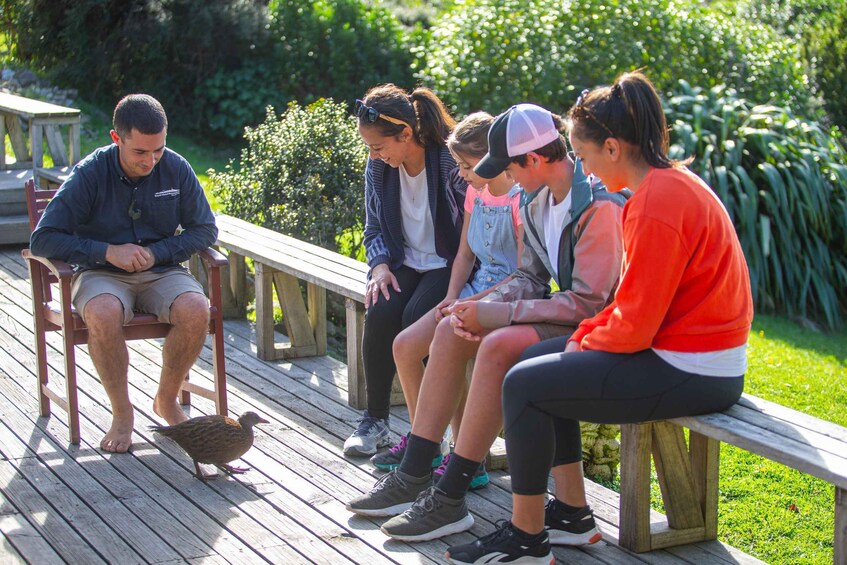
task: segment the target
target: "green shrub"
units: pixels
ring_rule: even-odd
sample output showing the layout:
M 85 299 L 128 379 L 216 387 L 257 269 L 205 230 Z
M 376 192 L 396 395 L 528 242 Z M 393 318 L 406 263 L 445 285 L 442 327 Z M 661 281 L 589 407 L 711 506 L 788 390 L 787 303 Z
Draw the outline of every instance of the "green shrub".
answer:
M 363 0 L 317 0 L 309 2 L 298 0 L 273 0 L 270 4 L 270 30 L 274 38 L 275 62 L 274 72 L 278 78 L 284 101 L 296 100 L 306 104 L 326 95 L 350 104 L 370 87 L 379 83 L 392 82 L 408 88 L 412 82 L 410 65 L 412 58 L 406 47 L 401 24 L 385 9 L 377 6 L 371 7 Z
M 692 155 L 696 158 L 691 166 L 717 193 L 728 209 L 740 238 L 750 270 L 754 298 L 759 309 L 782 314 L 806 316 L 821 320 L 829 327 L 838 327 L 847 308 L 847 153 L 832 134 L 815 123 L 798 118 L 790 110 L 768 105 L 754 105 L 719 86 L 705 92 L 682 83 L 667 104 L 668 121 L 672 128 L 672 154 L 677 158 Z
M 815 80 L 821 95 L 824 99 L 824 107 L 835 123 L 840 127 L 842 135 L 847 134 L 847 68 L 847 37 L 844 32 L 847 27 L 847 3 L 842 1 L 838 6 L 832 24 L 821 23 L 816 27 L 817 31 L 809 42 L 809 50 L 812 58 L 815 62 L 814 71 Z
M 266 10 L 262 3 L 251 0 L 18 0 L 19 16 L 17 24 L 17 55 L 23 62 L 53 73 L 60 83 L 79 89 L 85 98 L 110 107 L 124 94 L 141 91 L 149 93 L 160 99 L 176 125 L 182 129 L 203 130 L 201 118 L 205 90 L 201 87 L 209 76 L 240 68 L 243 62 L 267 51 L 265 39 Z
M 580 0 L 541 0 L 530 3 L 514 0 L 464 0 L 431 29 L 431 41 L 416 52 L 426 52 L 426 62 L 416 76 L 444 96 L 460 114 L 479 109 L 498 112 L 515 103 L 530 100 L 561 112 L 570 107 L 580 89 L 610 82 L 621 72 L 643 67 L 661 91 L 669 91 L 681 77 L 696 85 L 711 86 L 726 83 L 756 102 L 774 102 L 805 109 L 809 92 L 791 42 L 767 28 L 717 14 L 697 3 L 678 0 Z
M 350 117 L 345 105 L 322 99 L 304 108 L 293 102 L 280 116 L 268 107 L 266 120 L 256 127 L 245 129 L 246 147 L 242 150 L 239 163 L 230 162 L 224 171 L 210 173 L 211 190 L 223 205 L 223 212 L 333 250 L 339 250 L 339 241 L 344 235 L 346 249 L 354 255 L 361 245 L 361 223 L 364 215 L 363 182 L 367 151 L 359 136 L 355 121 Z

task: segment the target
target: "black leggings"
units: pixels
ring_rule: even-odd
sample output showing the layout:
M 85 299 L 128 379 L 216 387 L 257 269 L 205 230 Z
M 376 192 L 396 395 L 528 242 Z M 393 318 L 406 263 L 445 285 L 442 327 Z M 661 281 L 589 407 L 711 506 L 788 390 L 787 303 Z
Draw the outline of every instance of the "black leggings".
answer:
M 514 494 L 536 495 L 546 493 L 547 477 L 552 466 L 581 461 L 581 439 L 579 421 L 613 424 L 644 422 L 721 411 L 733 405 L 742 394 L 744 377 L 708 377 L 678 370 L 661 359 L 650 349 L 631 354 L 619 354 L 596 351 L 568 353 L 548 353 L 563 350 L 567 338 L 554 338 L 528 348 L 521 361 L 507 373 L 503 386 L 504 424 L 508 459 Z
M 370 415 L 381 418 L 388 418 L 392 383 L 396 369 L 392 349 L 393 341 L 398 334 L 436 306 L 446 295 L 450 277 L 450 268 L 442 268 L 421 273 L 404 265 L 393 273 L 402 292 L 398 293 L 389 288 L 390 299 L 386 300 L 380 293 L 377 303 L 370 306 L 366 312 L 362 345 L 364 370 L 367 388 L 367 404 Z

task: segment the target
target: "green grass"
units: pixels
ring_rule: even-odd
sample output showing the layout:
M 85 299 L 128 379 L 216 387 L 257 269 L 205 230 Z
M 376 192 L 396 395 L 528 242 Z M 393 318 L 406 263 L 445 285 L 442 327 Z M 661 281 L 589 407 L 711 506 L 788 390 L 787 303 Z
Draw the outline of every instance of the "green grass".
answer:
M 731 446 L 721 445 L 719 520 L 719 539 L 769 563 L 791 565 L 831 563 L 833 554 L 834 487 L 825 482 Z M 745 386 L 746 392 L 828 421 L 847 426 L 847 334 L 843 332 L 826 334 L 811 331 L 784 319 L 760 315 L 755 318 L 749 342 L 749 366 Z M 658 485 L 653 478 L 653 505 L 661 511 Z

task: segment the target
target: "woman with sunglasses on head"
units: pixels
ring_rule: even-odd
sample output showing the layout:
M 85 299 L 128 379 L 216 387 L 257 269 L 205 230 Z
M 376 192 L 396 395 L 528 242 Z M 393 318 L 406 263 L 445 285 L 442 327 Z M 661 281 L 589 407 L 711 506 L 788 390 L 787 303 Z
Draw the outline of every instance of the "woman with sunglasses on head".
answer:
M 391 391 L 395 368 L 391 345 L 398 334 L 436 306 L 447 293 L 450 277 L 450 268 L 458 250 L 463 227 L 463 206 L 467 185 L 446 145 L 446 141 L 455 124 L 441 100 L 428 88 L 418 88 L 409 93 L 391 83 L 371 88 L 362 100 L 357 100 L 355 110 L 360 135 L 370 152 L 365 174 L 366 217 L 364 235 L 367 261 L 371 269 L 366 289 L 365 303 L 366 313 L 363 336 L 363 360 L 367 391 L 367 407 L 355 431 L 344 443 L 344 455 L 372 456 L 379 447 L 390 445 L 388 422 Z
M 600 423 L 633 423 L 720 411 L 732 406 L 742 393 L 746 368 L 746 345 L 753 314 L 751 290 L 745 259 L 728 213 L 713 191 L 681 162 L 668 158 L 668 128 L 659 98 L 651 82 L 640 72 L 622 74 L 613 85 L 583 93 L 568 113 L 569 140 L 586 171 L 597 175 L 610 190 L 632 189 L 634 193 L 624 208 L 623 227 L 625 256 L 620 284 L 613 302 L 599 314 L 582 322 L 571 338 L 559 340 L 559 352 L 533 357 L 533 347 L 552 349 L 545 341 L 526 350 L 523 360 L 508 372 L 503 388 L 504 425 L 513 493 L 513 517 L 495 532 L 472 543 L 448 549 L 448 557 L 455 563 L 482 563 L 495 552 L 523 563 L 553 563 L 545 522 L 546 480 L 551 468 L 581 460 L 579 420 Z M 571 500 L 561 501 L 574 507 L 584 500 L 584 492 L 573 492 Z

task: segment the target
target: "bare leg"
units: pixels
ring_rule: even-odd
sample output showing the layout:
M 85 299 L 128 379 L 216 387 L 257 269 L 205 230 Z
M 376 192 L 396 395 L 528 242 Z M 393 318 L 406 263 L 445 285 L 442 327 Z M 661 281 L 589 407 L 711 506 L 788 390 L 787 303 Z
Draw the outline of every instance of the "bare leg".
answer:
M 177 395 L 186 376 L 196 360 L 204 344 L 208 329 L 209 317 L 209 308 L 207 298 L 199 293 L 187 292 L 178 296 L 172 304 L 170 314 L 171 329 L 165 341 L 163 349 L 163 363 L 161 376 L 153 407 L 156 414 L 163 418 L 170 426 L 188 419 L 178 403 Z
M 466 375 L 465 383 L 463 387 L 462 394 L 457 407 L 452 418 L 451 419 L 452 437 L 450 440 L 454 445 L 458 440 L 462 420 L 468 396 L 468 386 L 467 377 Z
M 532 325 L 515 325 L 497 329 L 482 339 L 476 359 L 468 397 L 464 412 L 461 430 L 456 444 L 455 453 L 474 462 L 483 460 L 502 426 L 501 394 L 502 384 L 506 374 L 527 347 L 539 341 L 538 335 Z
M 553 467 L 552 472 L 555 482 L 555 495 L 558 500 L 566 504 L 574 507 L 581 508 L 587 505 L 582 465 L 581 461 Z
M 127 374 L 128 370 L 128 353 L 123 334 L 124 313 L 122 303 L 112 294 L 101 294 L 90 300 L 85 306 L 84 317 L 89 333 L 88 346 L 90 355 L 110 402 L 112 411 L 112 422 L 109 430 L 101 441 L 100 446 L 104 451 L 122 453 L 130 449 L 134 418 L 133 407 L 129 399 Z
M 512 523 L 521 530 L 530 534 L 539 534 L 544 528 L 544 508 L 546 501 L 546 494 L 532 495 L 521 495 L 513 494 L 513 504 Z
M 398 375 L 406 401 L 409 413 L 410 421 L 414 423 L 416 405 L 424 374 L 423 360 L 428 354 L 436 330 L 435 311 L 431 310 L 399 334 L 393 342 L 393 354 Z
M 467 361 L 476 355 L 480 343 L 466 340 L 456 335 L 449 321 L 448 317 L 438 323 L 430 349 L 430 357 L 424 373 L 417 404 L 421 409 L 412 425 L 412 433 L 435 442 L 440 442 L 451 418 L 455 413 L 465 386 L 465 374 Z

